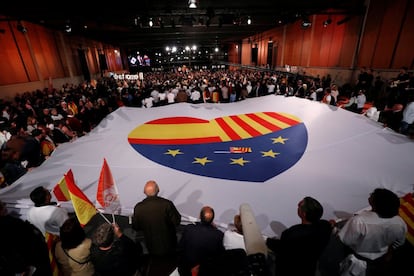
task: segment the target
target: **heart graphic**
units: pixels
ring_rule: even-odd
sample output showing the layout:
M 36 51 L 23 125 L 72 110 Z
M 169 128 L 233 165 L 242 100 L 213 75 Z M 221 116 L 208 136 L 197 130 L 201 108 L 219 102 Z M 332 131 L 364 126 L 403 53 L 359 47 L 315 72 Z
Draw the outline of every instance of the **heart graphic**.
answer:
M 147 158 L 157 163 L 180 171 L 208 177 L 242 181 L 263 182 L 287 170 L 300 160 L 307 146 L 308 137 L 306 128 L 299 118 L 289 114 L 272 112 L 260 112 L 220 117 L 209 121 L 203 119 L 188 117 L 170 117 L 149 121 L 137 127 L 128 134 L 128 141 L 135 150 Z

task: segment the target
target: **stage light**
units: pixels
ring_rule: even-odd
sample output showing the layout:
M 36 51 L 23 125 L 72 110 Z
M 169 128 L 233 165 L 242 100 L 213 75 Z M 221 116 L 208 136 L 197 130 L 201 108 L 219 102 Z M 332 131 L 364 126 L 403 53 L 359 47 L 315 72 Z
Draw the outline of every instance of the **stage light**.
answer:
M 323 22 L 323 26 L 326 27 L 330 24 L 332 23 L 332 22 L 331 18 L 329 18 Z
M 197 4 L 196 0 L 189 0 L 188 3 L 189 6 L 187 7 L 192 8 L 197 8 Z
M 149 20 L 149 27 L 153 27 L 153 22 L 151 17 Z
M 247 23 L 249 26 L 252 22 L 250 17 L 248 17 L 247 22 Z
M 311 22 L 308 18 L 304 18 L 306 19 L 303 19 L 301 23 L 301 27 L 304 29 L 306 29 L 310 27 L 311 27 L 312 23 Z
M 24 34 L 25 33 L 27 33 L 27 30 L 21 23 L 20 21 L 17 25 L 17 30 Z

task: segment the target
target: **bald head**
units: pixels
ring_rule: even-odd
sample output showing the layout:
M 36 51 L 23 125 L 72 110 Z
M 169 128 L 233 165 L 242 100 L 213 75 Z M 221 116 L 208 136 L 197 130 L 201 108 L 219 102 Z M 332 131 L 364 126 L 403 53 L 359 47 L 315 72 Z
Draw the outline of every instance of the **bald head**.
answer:
M 200 219 L 202 223 L 211 224 L 213 222 L 214 218 L 214 209 L 209 206 L 205 206 L 201 209 L 200 214 Z
M 144 194 L 149 197 L 150 196 L 154 196 L 158 195 L 159 191 L 159 188 L 157 183 L 153 180 L 148 180 L 144 188 Z

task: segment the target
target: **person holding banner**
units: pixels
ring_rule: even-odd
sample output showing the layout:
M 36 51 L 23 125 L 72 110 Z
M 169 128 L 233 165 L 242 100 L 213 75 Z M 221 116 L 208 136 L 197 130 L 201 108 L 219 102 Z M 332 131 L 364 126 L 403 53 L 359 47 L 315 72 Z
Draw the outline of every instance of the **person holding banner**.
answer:
M 323 208 L 319 201 L 311 197 L 307 196 L 298 203 L 297 214 L 301 220 L 300 224 L 293 225 L 282 232 L 280 239 L 272 238 L 267 238 L 266 243 L 267 247 L 272 250 L 275 256 L 275 269 L 276 275 L 297 276 L 314 276 L 316 272 L 317 268 L 318 259 L 329 242 L 333 228 L 330 222 L 321 218 L 323 214 Z
M 159 196 L 159 185 L 153 180 L 149 180 L 144 187 L 144 193 L 147 197 L 136 204 L 134 208 L 134 212 L 132 220 L 132 226 L 135 231 L 143 231 L 145 244 L 148 250 L 149 256 L 149 262 L 147 266 L 147 275 L 169 275 L 176 267 L 176 255 L 177 239 L 176 228 L 180 225 L 181 219 L 181 215 L 176 208 L 173 202 L 169 200 Z
M 52 197 L 50 192 L 42 186 L 39 186 L 30 193 L 30 197 L 34 204 L 34 207 L 29 208 L 27 215 L 27 220 L 36 226 L 43 234 L 45 236 L 47 232 L 59 236 L 60 228 L 69 216 L 68 217 L 68 212 L 65 208 L 57 206 L 56 202 L 52 202 L 51 199 Z
M 94 265 L 96 274 L 100 276 L 108 275 L 109 276 L 115 275 L 122 276 L 131 276 L 136 275 L 141 260 L 140 259 L 143 252 L 143 249 L 140 243 L 136 243 L 130 238 L 124 234 L 118 224 L 114 223 L 113 224 L 103 223 L 95 230 L 92 238 L 93 242 L 91 249 L 91 260 Z

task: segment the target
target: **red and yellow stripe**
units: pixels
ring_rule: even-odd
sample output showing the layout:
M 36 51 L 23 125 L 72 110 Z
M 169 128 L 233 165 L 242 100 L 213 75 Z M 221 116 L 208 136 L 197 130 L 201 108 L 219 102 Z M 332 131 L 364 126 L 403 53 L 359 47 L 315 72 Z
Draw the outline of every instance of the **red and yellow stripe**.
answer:
M 188 117 L 175 117 L 160 119 L 148 122 L 134 129 L 129 135 L 128 139 L 131 144 L 195 144 L 232 141 L 250 138 L 271 133 L 301 123 L 300 119 L 294 116 L 285 113 L 263 112 L 235 115 L 217 118 L 210 121 L 206 120 Z
M 400 199 L 400 205 L 399 214 L 402 219 L 406 222 L 407 226 L 407 233 L 406 237 L 409 242 L 414 246 L 414 201 L 413 194 L 409 193 Z

